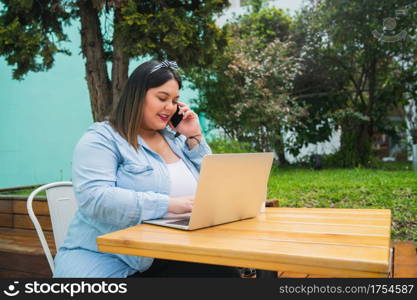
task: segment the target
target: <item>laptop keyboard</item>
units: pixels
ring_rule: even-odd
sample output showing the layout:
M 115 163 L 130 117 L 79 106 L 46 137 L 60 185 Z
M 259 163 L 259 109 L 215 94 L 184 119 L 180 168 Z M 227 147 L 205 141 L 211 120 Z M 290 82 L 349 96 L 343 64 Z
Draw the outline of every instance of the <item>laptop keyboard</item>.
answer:
M 189 224 L 190 219 L 184 219 L 180 220 L 171 222 L 167 222 L 167 224 L 171 224 L 180 225 L 188 226 Z

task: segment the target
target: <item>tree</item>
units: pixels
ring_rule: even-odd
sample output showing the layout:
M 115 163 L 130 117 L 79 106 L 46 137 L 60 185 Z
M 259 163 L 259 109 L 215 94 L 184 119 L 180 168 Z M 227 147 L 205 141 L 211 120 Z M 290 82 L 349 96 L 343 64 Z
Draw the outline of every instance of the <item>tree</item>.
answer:
M 342 130 L 341 147 L 339 154 L 341 165 L 347 167 L 369 164 L 371 153 L 371 138 L 375 132 L 394 132 L 387 118 L 390 111 L 402 105 L 404 101 L 405 83 L 401 80 L 403 76 L 398 58 L 402 52 L 401 41 L 383 41 L 383 35 L 375 34 L 383 31 L 386 18 L 393 15 L 405 1 L 385 1 L 376 3 L 364 0 L 327 0 L 323 1 L 311 0 L 303 13 L 306 20 L 304 49 L 308 55 L 325 68 L 327 73 L 343 85 L 336 85 L 332 88 L 322 86 L 328 96 L 333 95 L 338 103 L 337 107 L 329 106 L 327 117 L 331 117 Z M 410 26 L 410 19 L 405 18 L 401 24 L 405 28 Z
M 254 2 L 261 2 L 258 4 L 252 4 L 253 9 L 252 13 L 241 15 L 235 23 L 226 24 L 226 27 L 233 32 L 233 36 L 237 36 L 242 39 L 250 38 L 256 36 L 260 44 L 254 46 L 264 48 L 268 43 L 278 39 L 283 42 L 289 38 L 293 21 L 291 17 L 284 12 L 283 10 L 275 8 L 268 8 L 260 9 L 264 0 L 255 0 Z
M 247 6 L 251 8 L 252 10 L 252 12 L 257 13 L 264 7 L 264 4 L 268 1 L 266 0 L 242 0 L 241 3 L 242 6 Z
M 225 35 L 214 23 L 214 15 L 222 11 L 228 4 L 228 0 L 211 0 L 207 1 L 195 0 L 188 1 L 158 0 L 150 1 L 116 0 L 1 0 L 0 13 L 0 56 L 4 56 L 9 65 L 14 66 L 13 79 L 23 79 L 28 72 L 45 71 L 53 67 L 54 58 L 57 53 L 70 54 L 62 45 L 69 40 L 63 28 L 77 20 L 81 25 L 81 48 L 85 61 L 86 76 L 94 120 L 101 122 L 117 102 L 128 76 L 128 65 L 131 58 L 148 55 L 155 58 L 176 60 L 186 72 L 194 67 L 204 67 L 211 64 L 217 53 L 223 49 L 226 44 Z M 111 30 L 104 29 L 101 23 L 102 18 L 111 19 Z M 107 70 L 107 62 L 111 62 L 111 76 Z
M 200 93 L 199 98 L 196 102 L 199 109 L 231 138 L 252 144 L 258 151 L 275 151 L 278 155 L 281 164 L 286 164 L 284 139 L 282 135 L 284 129 L 293 126 L 304 112 L 293 100 L 290 94 L 294 78 L 298 71 L 298 59 L 291 55 L 291 43 L 286 41 L 291 20 L 281 10 L 273 9 L 264 9 L 257 12 L 243 16 L 234 24 L 230 24 L 226 27 L 230 35 L 230 42 L 225 51 L 224 55 L 219 55 L 212 67 L 204 72 L 192 75 L 196 86 Z M 253 30 L 262 28 L 266 23 L 274 24 L 274 30 Z M 280 21 L 283 26 L 276 26 Z
M 405 39 L 402 44 L 402 53 L 399 60 L 402 68 L 402 82 L 404 82 L 407 89 L 406 94 L 406 98 L 408 102 L 404 109 L 405 113 L 408 130 L 411 136 L 411 142 L 413 165 L 413 169 L 417 171 L 417 83 L 415 79 L 417 78 L 417 59 L 416 55 L 417 47 L 417 41 L 415 37 L 417 26 L 415 15 L 417 14 L 417 2 L 415 2 L 410 5 L 407 5 L 403 13 L 410 19 L 408 23 L 413 25 L 408 28 L 407 33 L 410 38 Z
M 347 80 L 346 75 L 331 67 L 324 59 L 326 57 L 323 52 L 321 36 L 311 27 L 310 12 L 308 8 L 304 8 L 296 17 L 291 31 L 292 33 L 291 39 L 295 45 L 293 51 L 296 56 L 300 57 L 300 71 L 294 81 L 294 88 L 292 92 L 293 96 L 297 99 L 297 103 L 306 110 L 305 116 L 300 116 L 300 122 L 292 128 L 294 134 L 293 139 L 293 148 L 297 150 L 304 146 L 329 141 L 336 128 L 334 120 L 334 112 L 346 102 L 347 97 L 344 89 L 347 84 Z M 296 150 L 294 155 L 299 154 Z

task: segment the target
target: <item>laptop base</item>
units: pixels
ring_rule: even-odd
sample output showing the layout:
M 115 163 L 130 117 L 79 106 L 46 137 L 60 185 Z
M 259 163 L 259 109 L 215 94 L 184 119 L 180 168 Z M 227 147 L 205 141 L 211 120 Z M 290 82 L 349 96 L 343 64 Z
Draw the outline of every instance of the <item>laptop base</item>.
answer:
M 153 220 L 143 221 L 143 223 L 148 224 L 158 225 L 160 226 L 169 227 L 177 229 L 186 230 L 190 230 L 188 225 L 181 225 L 179 222 L 189 221 L 191 219 L 155 219 L 157 220 Z

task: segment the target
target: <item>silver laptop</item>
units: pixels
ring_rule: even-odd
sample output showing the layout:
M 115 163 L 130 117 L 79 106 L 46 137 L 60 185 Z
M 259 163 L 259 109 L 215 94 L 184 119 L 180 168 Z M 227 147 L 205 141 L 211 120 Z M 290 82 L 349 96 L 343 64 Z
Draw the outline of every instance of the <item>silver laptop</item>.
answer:
M 218 154 L 208 155 L 203 158 L 200 173 L 200 178 L 197 187 L 192 213 L 186 215 L 176 216 L 172 214 L 167 218 L 145 221 L 144 223 L 152 224 L 181 229 L 186 230 L 193 230 L 231 222 L 255 217 L 259 214 L 261 206 L 266 199 L 267 195 L 267 184 L 273 160 L 273 153 L 243 153 L 241 154 Z

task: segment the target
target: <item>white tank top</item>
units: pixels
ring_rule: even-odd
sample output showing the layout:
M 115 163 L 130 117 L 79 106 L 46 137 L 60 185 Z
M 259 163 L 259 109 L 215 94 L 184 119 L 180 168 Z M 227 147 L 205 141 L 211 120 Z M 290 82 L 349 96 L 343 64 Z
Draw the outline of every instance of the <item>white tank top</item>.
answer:
M 196 180 L 189 169 L 185 164 L 181 158 L 180 160 L 174 163 L 167 164 L 168 170 L 170 175 L 171 183 L 171 190 L 170 197 L 193 196 L 195 195 L 197 184 Z

